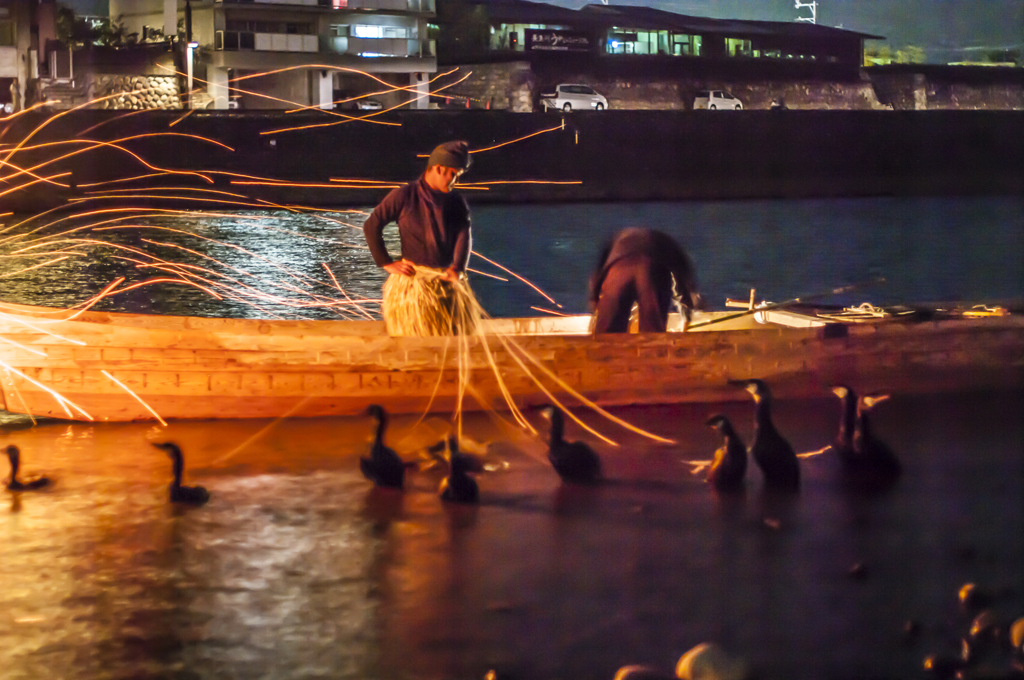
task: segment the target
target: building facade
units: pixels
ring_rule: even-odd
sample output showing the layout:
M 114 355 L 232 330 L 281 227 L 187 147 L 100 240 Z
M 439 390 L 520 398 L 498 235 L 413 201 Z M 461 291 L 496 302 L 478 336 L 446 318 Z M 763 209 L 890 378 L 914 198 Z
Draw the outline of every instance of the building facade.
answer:
M 481 56 L 560 54 L 588 55 L 593 58 L 613 58 L 631 55 L 676 61 L 680 64 L 715 61 L 744 62 L 814 63 L 857 69 L 863 64 L 864 40 L 883 40 L 880 36 L 801 22 L 774 22 L 715 19 L 682 15 L 642 6 L 590 4 L 577 11 L 524 0 L 437 0 L 482 6 L 489 38 Z
M 53 35 L 53 3 L 36 0 L 0 0 L 0 115 L 22 109 L 32 96 L 29 85 L 40 76 L 40 35 Z
M 332 108 L 341 100 L 372 96 L 388 107 L 407 103 L 414 108 L 427 108 L 428 83 L 437 66 L 434 42 L 428 35 L 428 23 L 435 15 L 434 0 L 195 0 L 110 0 L 110 18 L 124 24 L 127 30 L 145 37 L 153 27 L 161 29 L 164 35 L 180 35 L 185 43 L 185 70 L 191 69 L 195 104 L 205 108 L 290 109 L 298 107 Z

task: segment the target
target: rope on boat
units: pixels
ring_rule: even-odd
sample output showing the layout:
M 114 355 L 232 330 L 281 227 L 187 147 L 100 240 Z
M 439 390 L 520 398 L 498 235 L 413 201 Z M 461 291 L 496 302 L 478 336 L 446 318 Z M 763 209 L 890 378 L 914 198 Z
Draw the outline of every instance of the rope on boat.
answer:
M 725 315 L 690 325 L 690 330 L 711 325 L 761 312 L 766 311 L 825 297 L 846 293 L 867 286 L 886 282 L 884 277 L 876 277 L 864 281 L 835 288 L 815 294 L 799 297 L 776 303 L 771 303 L 751 308 L 737 313 Z

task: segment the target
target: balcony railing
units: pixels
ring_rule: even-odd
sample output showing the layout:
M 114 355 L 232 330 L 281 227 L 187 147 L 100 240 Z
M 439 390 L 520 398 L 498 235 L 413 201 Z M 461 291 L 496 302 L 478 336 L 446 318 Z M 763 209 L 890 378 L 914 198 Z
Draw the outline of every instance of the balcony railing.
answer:
M 314 35 L 221 31 L 216 31 L 215 50 L 244 50 L 290 52 L 317 52 L 319 47 L 318 36 Z
M 425 13 L 436 13 L 435 0 L 317 0 L 321 6 L 337 9 L 382 10 Z
M 317 6 L 326 8 L 341 9 L 395 11 L 406 12 L 427 13 L 432 14 L 436 13 L 436 0 L 215 0 L 216 3 L 225 4 L 256 4 L 296 5 Z
M 436 57 L 435 40 L 425 40 L 398 38 L 365 38 L 326 36 L 321 39 L 322 51 L 340 54 L 371 56 L 428 58 Z

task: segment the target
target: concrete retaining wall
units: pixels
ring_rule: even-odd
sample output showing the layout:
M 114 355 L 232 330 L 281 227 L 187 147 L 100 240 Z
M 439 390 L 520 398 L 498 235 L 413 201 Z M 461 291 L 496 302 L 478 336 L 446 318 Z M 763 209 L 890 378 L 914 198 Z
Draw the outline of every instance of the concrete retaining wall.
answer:
M 450 90 L 469 97 L 470 108 L 484 108 L 488 101 L 493 109 L 539 110 L 540 94 L 560 82 L 587 83 L 607 97 L 610 109 L 649 110 L 690 110 L 696 92 L 701 89 L 724 89 L 739 97 L 746 109 L 768 109 L 773 100 L 782 97 L 789 109 L 884 110 L 969 109 L 1024 110 L 1024 83 L 1019 82 L 1024 69 L 987 69 L 978 74 L 976 69 L 932 68 L 918 73 L 907 67 L 887 70 L 873 69 L 863 71 L 860 77 L 851 80 L 759 78 L 754 80 L 739 78 L 631 73 L 620 75 L 601 74 L 584 67 L 558 69 L 548 65 L 537 74 L 527 61 L 522 62 L 467 65 L 460 67 L 463 74 L 471 72 L 470 78 Z M 512 81 L 520 88 L 513 107 L 509 94 Z M 525 108 L 526 88 L 530 89 L 531 109 Z M 466 99 L 457 99 L 457 105 L 464 106 Z
M 388 190 L 349 188 L 338 179 L 378 180 L 392 183 L 413 180 L 423 169 L 425 155 L 439 142 L 465 138 L 473 149 L 498 148 L 475 155 L 466 183 L 489 183 L 466 189 L 473 202 L 568 201 L 616 201 L 913 195 L 1024 194 L 1024 113 L 1004 111 L 750 111 L 731 113 L 696 111 L 620 111 L 516 114 L 505 111 L 414 111 L 382 117 L 398 126 L 351 123 L 323 127 L 326 116 L 312 112 L 290 115 L 253 112 L 197 112 L 177 123 L 179 112 L 153 110 L 103 126 L 119 114 L 112 111 L 79 111 L 54 119 L 32 139 L 36 142 L 71 138 L 90 127 L 89 139 L 121 138 L 164 130 L 176 136 L 139 138 L 126 145 L 154 166 L 175 170 L 206 171 L 214 185 L 193 174 L 166 175 L 112 187 L 122 189 L 173 185 L 233 191 L 279 203 L 325 206 L 373 204 Z M 46 166 L 49 176 L 68 171 L 75 184 L 99 191 L 102 183 L 153 172 L 120 150 L 104 146 Z M 0 209 L 45 208 L 68 197 L 67 192 L 42 184 L 31 191 L 6 194 Z M 29 115 L 17 118 L 3 138 L 13 143 L 42 122 Z M 35 152 L 21 152 L 11 160 L 26 168 L 45 161 L 54 150 L 46 146 Z M 242 183 L 242 176 L 318 185 L 305 187 Z

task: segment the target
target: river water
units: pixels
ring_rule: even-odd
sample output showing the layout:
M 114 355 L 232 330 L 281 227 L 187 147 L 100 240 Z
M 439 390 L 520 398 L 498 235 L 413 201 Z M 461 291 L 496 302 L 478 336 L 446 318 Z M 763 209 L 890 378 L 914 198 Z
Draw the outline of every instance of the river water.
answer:
M 822 301 L 843 304 L 903 304 L 930 301 L 981 301 L 1024 297 L 1024 199 L 1017 197 L 904 197 L 834 200 L 680 202 L 618 204 L 486 205 L 473 208 L 474 251 L 533 283 L 555 302 L 479 256 L 471 258 L 471 283 L 485 309 L 495 317 L 543 314 L 530 308 L 576 313 L 586 312 L 586 284 L 602 243 L 618 229 L 633 226 L 659 228 L 675 236 L 693 258 L 704 295 L 718 308 L 729 297 L 746 299 L 755 287 L 761 300 L 780 301 L 884 277 L 885 282 Z M 203 291 L 180 284 L 163 284 L 116 295 L 101 303 L 100 309 L 210 316 L 298 316 L 332 318 L 333 311 L 310 305 L 315 295 L 339 298 L 323 265 L 327 265 L 351 297 L 378 299 L 384 273 L 373 265 L 360 231 L 368 209 L 342 213 L 241 212 L 154 216 L 148 213 L 85 213 L 59 222 L 54 215 L 26 222 L 9 216 L 0 244 L 5 299 L 32 304 L 74 304 L 123 275 L 131 282 L 151 279 L 168 271 L 135 265 L 160 261 L 210 267 L 237 284 L 194 269 L 192 274 L 223 283 L 230 292 L 251 291 L 244 301 L 218 300 Z M 387 232 L 392 254 L 399 251 L 393 226 Z M 309 284 L 308 294 L 294 289 Z
M 582 416 L 621 444 L 603 445 L 570 423 L 567 436 L 591 442 L 603 458 L 607 480 L 593 489 L 563 485 L 543 459 L 543 443 L 487 413 L 466 416 L 464 447 L 484 458 L 480 507 L 454 507 L 438 500 L 439 468 L 412 471 L 404 493 L 375 490 L 360 476 L 357 459 L 369 446 L 371 423 L 364 418 L 121 424 L 40 423 L 5 415 L 3 442 L 22 447 L 23 475 L 47 474 L 55 481 L 47 490 L 5 495 L 0 508 L 0 655 L 3 678 L 281 678 L 480 679 L 490 670 L 515 680 L 611 679 L 620 666 L 645 662 L 670 671 L 681 654 L 702 641 L 716 641 L 768 679 L 916 678 L 926 654 L 956 653 L 971 618 L 958 607 L 957 590 L 968 581 L 995 595 L 992 608 L 1003 619 L 1024 616 L 1024 456 L 1024 393 L 896 396 L 876 409 L 875 430 L 899 455 L 906 471 L 896 487 L 870 495 L 846 487 L 830 453 L 802 459 L 802 491 L 792 498 L 766 495 L 756 466 L 748 472 L 745 494 L 716 496 L 687 463 L 709 458 L 719 441 L 703 422 L 712 411 L 723 411 L 749 439 L 752 407 L 744 403 L 620 409 L 615 413 L 678 443 L 655 445 L 584 412 Z M 530 280 L 570 312 L 584 311 L 586 279 L 601 241 L 624 225 L 662 227 L 686 244 L 713 307 L 756 286 L 759 298 L 781 300 L 881 276 L 886 283 L 858 290 L 836 302 L 887 304 L 934 300 L 990 300 L 1024 297 L 1024 205 L 1019 198 L 905 198 L 822 201 L 670 203 L 617 205 L 482 206 L 474 209 L 475 250 Z M 376 299 L 381 279 L 358 240 L 362 214 L 297 215 L 251 213 L 128 220 L 136 228 L 62 234 L 101 243 L 46 241 L 35 260 L 17 252 L 30 238 L 0 243 L 6 301 L 59 305 L 79 302 L 120 275 L 139 282 L 153 277 L 153 258 L 219 268 L 179 247 L 198 250 L 236 268 L 236 278 L 261 292 L 247 301 L 219 300 L 178 282 L 149 285 L 105 300 L 106 309 L 212 315 L 328 317 L 326 262 L 350 298 Z M 838 401 L 826 398 L 778 403 L 775 422 L 799 452 L 819 449 L 836 433 Z M 495 317 L 559 308 L 525 284 L 473 275 L 471 283 Z M 180 442 L 186 457 L 186 483 L 206 485 L 213 498 L 202 508 L 176 508 L 166 502 L 171 463 L 150 441 Z M 387 441 L 413 461 L 449 427 L 441 418 L 395 417 Z M 501 269 L 474 257 L 472 267 L 504 277 Z M 38 221 L 10 229 L 2 238 L 42 226 Z M 35 233 L 56 238 L 66 223 Z M 915 638 L 903 634 L 910 620 L 921 626 Z M 167 230 L 188 229 L 222 244 Z M 76 227 L 110 217 L 76 218 Z

